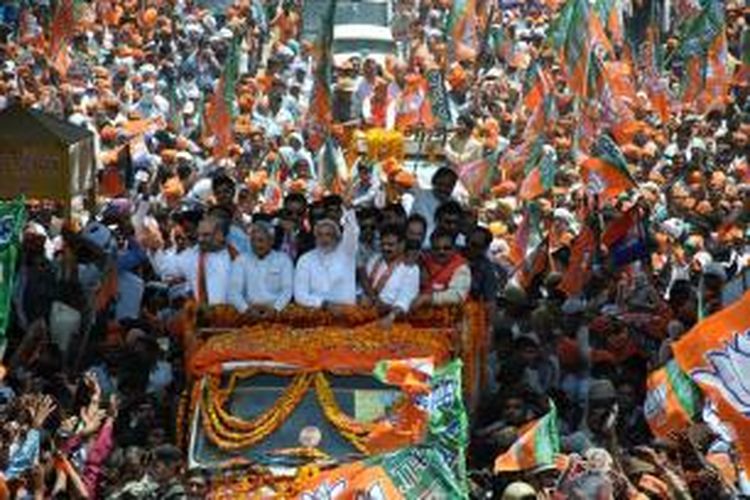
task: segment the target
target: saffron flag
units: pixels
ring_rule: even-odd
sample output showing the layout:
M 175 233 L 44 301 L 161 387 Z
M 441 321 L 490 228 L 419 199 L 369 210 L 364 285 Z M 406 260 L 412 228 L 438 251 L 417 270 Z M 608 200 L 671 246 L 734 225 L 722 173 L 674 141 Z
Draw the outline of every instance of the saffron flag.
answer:
M 358 498 L 400 500 L 424 498 L 468 499 L 468 490 L 457 481 L 437 450 L 431 447 L 409 447 L 390 454 L 379 455 L 322 472 L 304 485 L 296 498 L 300 500 L 310 500 L 331 499 L 352 500 Z
M 644 88 L 652 106 L 659 116 L 662 124 L 668 123 L 670 117 L 671 105 L 667 79 L 661 77 L 661 52 L 658 37 L 659 27 L 652 23 L 647 29 L 646 34 L 646 38 L 641 49 L 641 63 L 644 76 Z
M 527 73 L 528 77 L 526 81 L 528 87 L 523 98 L 523 105 L 528 110 L 535 110 L 543 101 L 545 96 L 550 92 L 551 87 L 549 78 L 539 64 L 533 64 Z
M 611 262 L 613 266 L 620 267 L 635 261 L 647 258 L 648 254 L 645 232 L 638 209 L 633 208 L 609 224 L 602 236 L 602 243 L 608 247 Z
M 600 135 L 592 147 L 591 156 L 584 158 L 581 164 L 582 174 L 589 190 L 607 199 L 615 198 L 621 193 L 635 187 L 637 183 L 630 174 L 625 158 L 616 143 L 608 135 Z
M 383 361 L 377 364 L 374 370 L 374 376 L 382 382 L 391 385 L 395 385 L 399 387 L 408 394 L 424 393 L 429 392 L 429 383 L 434 373 L 434 362 L 432 358 L 411 358 L 403 360 L 391 360 Z
M 624 41 L 622 12 L 620 8 L 620 3 L 616 0 L 597 0 L 595 4 L 595 8 L 601 20 L 606 20 L 606 27 L 610 35 L 613 42 L 618 45 L 622 45 Z
M 68 53 L 68 45 L 75 31 L 75 23 L 74 0 L 62 0 L 58 5 L 51 26 L 50 36 L 48 50 L 48 55 L 55 69 L 64 77 L 70 64 L 70 59 Z
M 226 101 L 225 96 L 226 81 L 223 74 L 218 83 L 210 100 L 209 105 L 207 110 L 206 123 L 214 137 L 213 154 L 214 158 L 223 158 L 229 155 L 229 148 L 233 141 L 231 113 Z
M 746 473 L 750 472 L 750 293 L 748 291 L 741 299 L 730 306 L 698 323 L 692 330 L 673 344 L 675 358 L 680 367 L 700 388 L 706 398 L 716 407 L 717 415 L 733 431 L 741 466 Z
M 686 428 L 691 424 L 700 411 L 701 403 L 700 391 L 693 381 L 680 368 L 675 360 L 670 360 L 666 365 L 652 372 L 649 376 L 647 382 L 648 389 L 644 405 L 644 414 L 650 428 L 654 435 L 661 438 L 667 438 L 671 432 Z
M 464 450 L 468 444 L 468 420 L 462 399 L 461 384 L 461 361 L 457 360 L 435 370 L 432 359 L 386 360 L 378 364 L 374 371 L 375 376 L 383 382 L 397 385 L 408 394 L 410 390 L 414 390 L 401 407 L 411 407 L 429 419 L 425 433 L 418 442 L 418 446 L 407 446 L 389 453 L 382 453 L 363 460 L 325 471 L 308 481 L 297 498 L 308 500 L 323 498 L 355 499 L 364 494 L 368 498 L 407 499 L 418 498 L 468 498 Z
M 538 210 L 535 204 L 529 204 L 524 211 L 523 217 L 518 227 L 515 232 L 514 237 L 509 254 L 509 260 L 516 266 L 520 266 L 526 258 L 529 247 L 532 246 L 530 241 L 532 237 L 533 228 L 537 227 L 539 219 Z
M 12 201 L 0 202 L 0 340 L 4 341 L 6 332 L 11 314 L 11 300 L 15 286 L 15 276 L 20 248 L 21 237 L 26 219 L 26 212 L 24 200 L 20 198 Z
M 519 191 L 519 197 L 523 200 L 531 200 L 540 196 L 553 187 L 556 171 L 556 162 L 555 149 L 548 145 L 544 145 L 542 154 L 539 159 L 538 164 L 527 170 L 527 174 L 521 184 Z
M 478 44 L 476 29 L 477 29 L 476 0 L 454 0 L 448 21 L 448 31 L 450 34 L 450 55 L 452 60 L 469 59 L 473 59 L 477 56 Z
M 558 51 L 570 88 L 577 95 L 582 96 L 586 95 L 586 74 L 588 70 L 591 54 L 589 48 L 589 32 L 590 26 L 588 20 L 590 13 L 589 5 L 587 0 L 569 0 L 563 7 L 557 17 L 550 26 L 549 34 L 551 46 Z
M 726 61 L 725 38 L 725 30 L 724 7 L 723 2 L 716 0 L 706 0 L 700 12 L 686 20 L 680 28 L 680 38 L 681 42 L 677 52 L 686 69 L 683 84 L 683 91 L 682 100 L 684 104 L 694 106 L 696 111 L 703 112 L 707 106 L 713 105 L 725 86 Z
M 209 102 L 206 119 L 206 124 L 214 137 L 213 154 L 214 158 L 223 158 L 229 155 L 229 149 L 233 141 L 232 121 L 234 113 L 235 101 L 235 89 L 238 77 L 240 42 L 240 36 L 235 36 L 233 40 L 223 67 L 220 79 Z
M 317 44 L 317 57 L 313 88 L 308 109 L 307 123 L 316 138 L 314 142 L 321 144 L 330 131 L 330 127 L 333 119 L 331 87 L 332 89 L 332 51 L 334 19 L 336 7 L 336 0 L 329 0 L 328 7 L 322 22 L 322 28 Z
M 559 288 L 569 296 L 574 296 L 580 293 L 588 280 L 596 249 L 596 241 L 595 234 L 589 227 L 585 226 L 577 237 L 572 246 L 570 260 Z
M 496 458 L 494 468 L 495 473 L 521 471 L 528 470 L 540 465 L 546 465 L 553 464 L 556 456 L 560 449 L 556 410 L 554 403 L 550 402 L 551 407 L 549 412 L 540 418 L 529 423 L 520 430 L 519 437 L 507 451 Z
M 498 173 L 497 164 L 497 155 L 495 154 L 478 159 L 460 166 L 458 169 L 458 177 L 473 199 L 480 199 L 488 192 L 495 181 Z

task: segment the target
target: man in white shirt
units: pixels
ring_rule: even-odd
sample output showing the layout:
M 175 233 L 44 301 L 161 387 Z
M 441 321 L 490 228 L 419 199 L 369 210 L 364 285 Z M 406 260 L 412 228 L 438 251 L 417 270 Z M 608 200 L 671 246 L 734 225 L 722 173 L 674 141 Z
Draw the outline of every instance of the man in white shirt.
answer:
M 475 125 L 474 119 L 468 114 L 460 115 L 457 121 L 457 129 L 446 145 L 445 150 L 445 154 L 446 158 L 451 165 L 457 168 L 467 163 L 480 159 L 483 153 L 483 144 L 473 136 L 473 132 Z
M 357 81 L 355 85 L 355 90 L 352 96 L 352 115 L 354 119 L 360 119 L 363 115 L 363 103 L 371 97 L 374 91 L 376 82 L 378 75 L 378 64 L 373 58 L 369 57 L 364 61 L 362 74 Z
M 270 222 L 263 220 L 253 222 L 250 231 L 250 237 L 252 252 L 242 256 L 234 262 L 235 274 L 241 275 L 241 281 L 235 283 L 240 284 L 240 290 L 234 292 L 243 298 L 247 312 L 254 317 L 265 318 L 284 309 L 291 300 L 293 291 L 293 265 L 291 259 L 284 253 L 273 249 L 275 231 Z
M 414 199 L 411 209 L 410 214 L 419 214 L 426 220 L 427 224 L 426 236 L 428 241 L 435 228 L 435 215 L 439 206 L 451 199 L 458 180 L 458 176 L 452 169 L 445 167 L 441 167 L 434 174 L 431 181 L 432 185 L 432 189 L 423 189 L 416 187 L 413 193 Z
M 399 226 L 387 226 L 382 229 L 380 235 L 380 254 L 372 257 L 366 267 L 366 275 L 361 285 L 365 293 L 362 305 L 375 305 L 381 314 L 386 314 L 388 319 L 392 321 L 399 315 L 408 312 L 412 301 L 419 295 L 420 273 L 418 266 L 407 264 L 404 259 L 405 245 L 405 233 Z
M 356 304 L 356 258 L 359 235 L 359 229 L 354 211 L 347 208 L 342 218 L 343 231 L 336 221 L 325 219 L 318 221 L 314 229 L 316 248 L 306 253 L 299 259 L 294 279 L 294 293 L 295 301 L 302 306 L 328 309 L 334 312 L 341 306 Z
M 205 305 L 230 304 L 241 310 L 245 307 L 245 303 L 241 295 L 237 293 L 242 287 L 238 282 L 241 278 L 233 270 L 233 264 L 239 254 L 227 246 L 226 240 L 229 228 L 230 221 L 214 216 L 205 216 L 198 225 L 197 233 L 198 245 L 183 252 L 176 270 L 179 277 L 186 279 L 194 297 L 199 305 Z

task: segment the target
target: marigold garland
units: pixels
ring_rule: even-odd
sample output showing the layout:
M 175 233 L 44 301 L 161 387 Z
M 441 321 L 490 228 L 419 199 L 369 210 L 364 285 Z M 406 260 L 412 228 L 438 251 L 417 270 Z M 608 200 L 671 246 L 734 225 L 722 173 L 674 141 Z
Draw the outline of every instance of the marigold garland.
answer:
M 357 306 L 351 306 L 346 309 L 343 314 L 333 314 L 329 311 L 304 307 L 296 304 L 291 304 L 282 311 L 262 320 L 262 324 L 280 324 L 298 328 L 307 328 L 333 326 L 348 327 L 362 326 L 378 320 L 379 316 L 376 309 Z M 463 307 L 452 305 L 449 306 L 426 307 L 413 311 L 398 323 L 406 323 L 416 327 L 452 327 L 461 319 L 463 312 Z M 238 328 L 252 326 L 259 323 L 258 319 L 238 312 L 234 307 L 227 305 L 214 305 L 202 310 L 197 318 L 197 325 L 214 328 Z
M 374 323 L 353 329 L 340 327 L 299 329 L 277 324 L 264 324 L 212 336 L 192 354 L 189 364 L 190 371 L 197 376 L 209 373 L 220 373 L 222 364 L 228 361 L 242 360 L 246 361 L 259 360 L 296 365 L 298 370 L 317 371 L 324 370 L 337 373 L 370 373 L 377 362 L 383 359 L 432 356 L 437 364 L 445 363 L 452 355 L 453 328 L 432 328 L 416 329 L 406 324 L 398 323 L 389 330 L 384 330 Z
M 201 408 L 203 415 L 203 426 L 207 436 L 218 447 L 224 450 L 235 450 L 252 446 L 268 436 L 283 424 L 302 400 L 310 385 L 314 383 L 318 400 L 325 417 L 337 430 L 345 438 L 360 452 L 368 453 L 364 440 L 374 427 L 372 423 L 358 421 L 346 414 L 338 404 L 331 386 L 324 373 L 298 375 L 272 407 L 250 420 L 246 420 L 232 415 L 224 410 L 224 403 L 236 386 L 237 380 L 247 378 L 266 371 L 259 369 L 249 369 L 233 373 L 227 389 L 220 389 L 218 377 L 206 377 L 206 385 L 201 402 Z
M 373 425 L 366 422 L 359 422 L 344 413 L 341 409 L 336 401 L 335 396 L 329 382 L 323 373 L 318 373 L 315 377 L 315 387 L 319 403 L 327 420 L 360 452 L 367 453 L 367 449 L 364 442 L 364 438 L 371 432 Z
M 218 377 L 207 377 L 205 390 L 201 403 L 203 428 L 210 440 L 220 448 L 226 450 L 236 450 L 249 447 L 260 442 L 280 427 L 288 418 L 304 397 L 312 381 L 312 375 L 304 373 L 296 376 L 292 382 L 272 407 L 250 420 L 245 420 L 232 415 L 225 411 L 222 404 L 222 396 L 218 386 Z
M 398 160 L 403 160 L 405 153 L 405 140 L 403 134 L 397 131 L 390 131 L 379 128 L 374 128 L 369 130 L 365 134 L 365 140 L 367 153 L 367 158 L 372 161 L 382 161 L 388 158 L 395 158 Z

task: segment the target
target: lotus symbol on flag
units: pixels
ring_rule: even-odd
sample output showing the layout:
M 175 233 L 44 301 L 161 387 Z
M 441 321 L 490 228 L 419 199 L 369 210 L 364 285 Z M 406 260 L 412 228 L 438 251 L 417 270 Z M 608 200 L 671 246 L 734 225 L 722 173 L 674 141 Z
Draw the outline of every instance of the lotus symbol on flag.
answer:
M 342 479 L 331 485 L 324 481 L 313 493 L 302 493 L 302 500 L 335 500 L 345 495 L 348 487 L 346 480 Z M 386 495 L 379 482 L 375 482 L 364 491 L 360 491 L 360 496 L 366 500 L 387 500 Z
M 735 333 L 730 340 L 726 342 L 723 349 L 710 350 L 703 355 L 710 368 L 697 369 L 692 371 L 691 376 L 698 384 L 715 389 L 735 410 L 746 417 L 750 417 L 750 329 L 743 332 Z
M 339 496 L 344 494 L 347 488 L 347 483 L 343 478 L 331 485 L 326 481 L 322 482 L 313 492 L 307 493 L 302 493 L 301 498 L 304 500 L 336 500 Z

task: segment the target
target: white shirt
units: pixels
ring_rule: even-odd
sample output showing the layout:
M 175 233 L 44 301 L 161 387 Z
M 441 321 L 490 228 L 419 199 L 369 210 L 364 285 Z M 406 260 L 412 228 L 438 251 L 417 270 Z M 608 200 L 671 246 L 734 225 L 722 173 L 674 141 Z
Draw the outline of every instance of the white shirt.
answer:
M 345 212 L 342 219 L 343 225 L 343 232 L 341 240 L 333 251 L 324 252 L 317 248 L 305 254 L 299 259 L 294 278 L 294 294 L 295 300 L 298 304 L 309 307 L 321 307 L 324 301 L 339 304 L 347 304 L 352 305 L 356 303 L 356 258 L 359 235 L 359 229 L 354 212 L 350 210 Z
M 436 228 L 435 214 L 437 210 L 444 202 L 439 200 L 435 195 L 433 189 L 424 189 L 420 187 L 415 187 L 411 192 L 413 196 L 413 200 L 407 212 L 410 215 L 415 213 L 423 216 L 427 221 L 424 246 L 428 247 L 431 234 Z M 467 200 L 465 191 L 461 185 L 457 183 L 451 196 L 451 199 L 445 201 L 457 201 L 465 207 Z M 408 208 L 404 205 L 405 210 Z
M 399 309 L 404 312 L 408 311 L 412 302 L 419 295 L 420 277 L 419 267 L 415 265 L 408 265 L 402 262 L 397 264 L 388 278 L 378 295 L 379 299 L 384 303 Z M 380 255 L 372 257 L 366 267 L 367 276 L 371 281 L 372 286 L 385 276 L 389 267 Z
M 431 189 L 425 189 L 417 188 L 412 191 L 414 197 L 409 212 L 410 215 L 415 213 L 424 217 L 426 221 L 425 245 L 429 245 L 429 239 L 435 228 L 435 213 L 437 209 L 442 203 L 434 194 Z
M 178 253 L 175 247 L 173 246 L 165 250 L 161 249 L 149 253 L 150 262 L 156 274 L 162 279 L 172 277 L 179 274 L 179 263 L 185 251 Z
M 272 251 L 261 260 L 253 252 L 238 257 L 233 264 L 236 274 L 241 275 L 241 281 L 235 284 L 240 284 L 240 289 L 232 293 L 242 297 L 246 305 L 261 305 L 273 308 L 277 311 L 281 311 L 291 300 L 293 291 L 293 265 L 291 260 L 284 252 Z
M 206 254 L 205 269 L 205 282 L 207 297 L 207 303 L 211 305 L 222 304 L 229 304 L 241 310 L 246 306 L 242 297 L 237 292 L 242 288 L 240 283 L 241 277 L 234 273 L 233 262 L 228 250 L 224 249 L 216 252 L 210 252 Z M 177 268 L 178 276 L 185 278 L 196 299 L 198 298 L 199 282 L 198 284 L 200 250 L 197 245 L 182 252 Z

